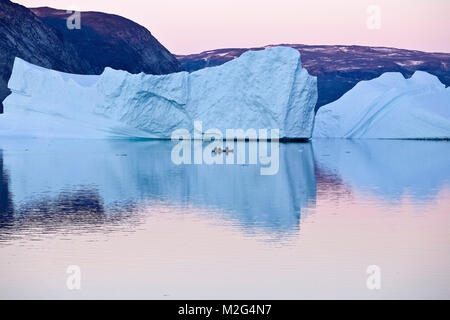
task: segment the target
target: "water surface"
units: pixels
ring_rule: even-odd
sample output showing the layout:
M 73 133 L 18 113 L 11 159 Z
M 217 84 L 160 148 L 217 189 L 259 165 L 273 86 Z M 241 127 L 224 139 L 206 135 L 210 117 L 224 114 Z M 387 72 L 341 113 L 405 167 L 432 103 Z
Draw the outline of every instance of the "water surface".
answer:
M 376 141 L 319 140 L 307 143 L 280 144 L 279 172 L 271 176 L 261 176 L 259 165 L 175 165 L 171 160 L 171 151 L 175 143 L 167 141 L 102 141 L 1 139 L 0 144 L 0 298 L 112 298 L 200 299 L 215 298 L 253 299 L 346 298 L 450 298 L 450 143 L 435 141 Z M 82 274 L 82 290 L 68 290 L 66 269 L 70 265 L 80 266 Z M 381 270 L 381 290 L 369 290 L 366 285 L 368 265 L 378 265 Z

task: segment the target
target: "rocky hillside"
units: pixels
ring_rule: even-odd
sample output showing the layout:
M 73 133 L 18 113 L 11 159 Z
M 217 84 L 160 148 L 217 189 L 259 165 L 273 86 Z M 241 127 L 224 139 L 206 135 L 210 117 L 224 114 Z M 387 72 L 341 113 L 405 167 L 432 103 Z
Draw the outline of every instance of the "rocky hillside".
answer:
M 283 46 L 290 46 L 300 51 L 303 65 L 309 73 L 318 77 L 318 90 L 319 96 L 316 108 L 336 100 L 349 90 L 359 81 L 373 79 L 385 72 L 401 72 L 404 76 L 409 77 L 417 70 L 426 71 L 437 76 L 443 84 L 450 85 L 450 53 L 428 53 L 417 51 L 380 47 L 348 46 L 327 46 L 323 45 L 317 46 L 297 44 Z M 261 50 L 266 47 L 260 48 L 240 48 L 211 50 L 196 54 L 176 56 L 186 70 L 193 71 L 208 67 L 220 65 L 238 57 L 244 52 L 250 50 Z
M 32 8 L 31 11 L 48 25 L 54 28 L 64 40 L 73 44 L 79 56 L 87 60 L 91 66 L 94 74 L 100 74 L 106 66 L 135 73 L 144 72 L 150 74 L 166 74 L 183 70 L 175 57 L 145 28 L 130 20 L 120 16 L 98 12 L 81 12 L 81 29 L 67 29 L 67 18 L 71 15 L 64 10 L 58 10 L 46 7 Z

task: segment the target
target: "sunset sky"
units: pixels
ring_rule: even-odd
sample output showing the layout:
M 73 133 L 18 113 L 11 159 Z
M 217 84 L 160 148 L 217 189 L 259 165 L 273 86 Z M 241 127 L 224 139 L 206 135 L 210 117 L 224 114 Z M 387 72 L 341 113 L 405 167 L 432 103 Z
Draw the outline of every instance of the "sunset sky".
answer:
M 130 0 L 124 1 L 104 0 L 15 0 L 13 1 L 29 7 L 46 6 L 57 8 L 72 8 L 83 11 L 99 11 L 122 15 L 148 28 L 157 39 L 172 52 L 178 54 L 195 53 L 211 49 L 230 47 L 249 47 L 283 43 L 368 45 L 385 46 L 434 52 L 450 52 L 450 0 L 275 0 L 229 0 L 225 1 L 197 0 Z M 367 23 L 369 16 L 368 7 L 375 4 L 380 10 L 380 29 L 370 29 Z

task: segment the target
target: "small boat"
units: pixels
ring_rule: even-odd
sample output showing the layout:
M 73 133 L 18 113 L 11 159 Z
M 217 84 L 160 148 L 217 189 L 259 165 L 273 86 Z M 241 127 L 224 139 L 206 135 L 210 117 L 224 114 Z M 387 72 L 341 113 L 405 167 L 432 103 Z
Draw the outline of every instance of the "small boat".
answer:
M 234 152 L 234 150 L 227 147 L 224 149 L 216 147 L 212 150 L 212 153 L 216 154 L 227 153 L 225 154 L 232 153 Z

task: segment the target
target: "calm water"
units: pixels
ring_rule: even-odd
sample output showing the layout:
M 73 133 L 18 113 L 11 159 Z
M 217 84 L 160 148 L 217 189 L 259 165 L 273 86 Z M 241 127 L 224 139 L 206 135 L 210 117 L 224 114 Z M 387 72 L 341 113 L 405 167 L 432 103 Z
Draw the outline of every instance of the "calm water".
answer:
M 239 298 L 450 298 L 450 143 L 434 141 L 353 141 L 327 140 L 280 145 L 279 171 L 276 175 L 262 176 L 258 165 L 174 165 L 171 159 L 172 142 L 141 141 L 9 140 L 1 139 L 0 144 L 0 298 L 151 298 L 156 299 Z M 81 290 L 69 290 L 66 285 L 68 265 L 78 265 L 81 270 Z M 381 269 L 381 290 L 368 290 L 366 268 L 375 264 Z

